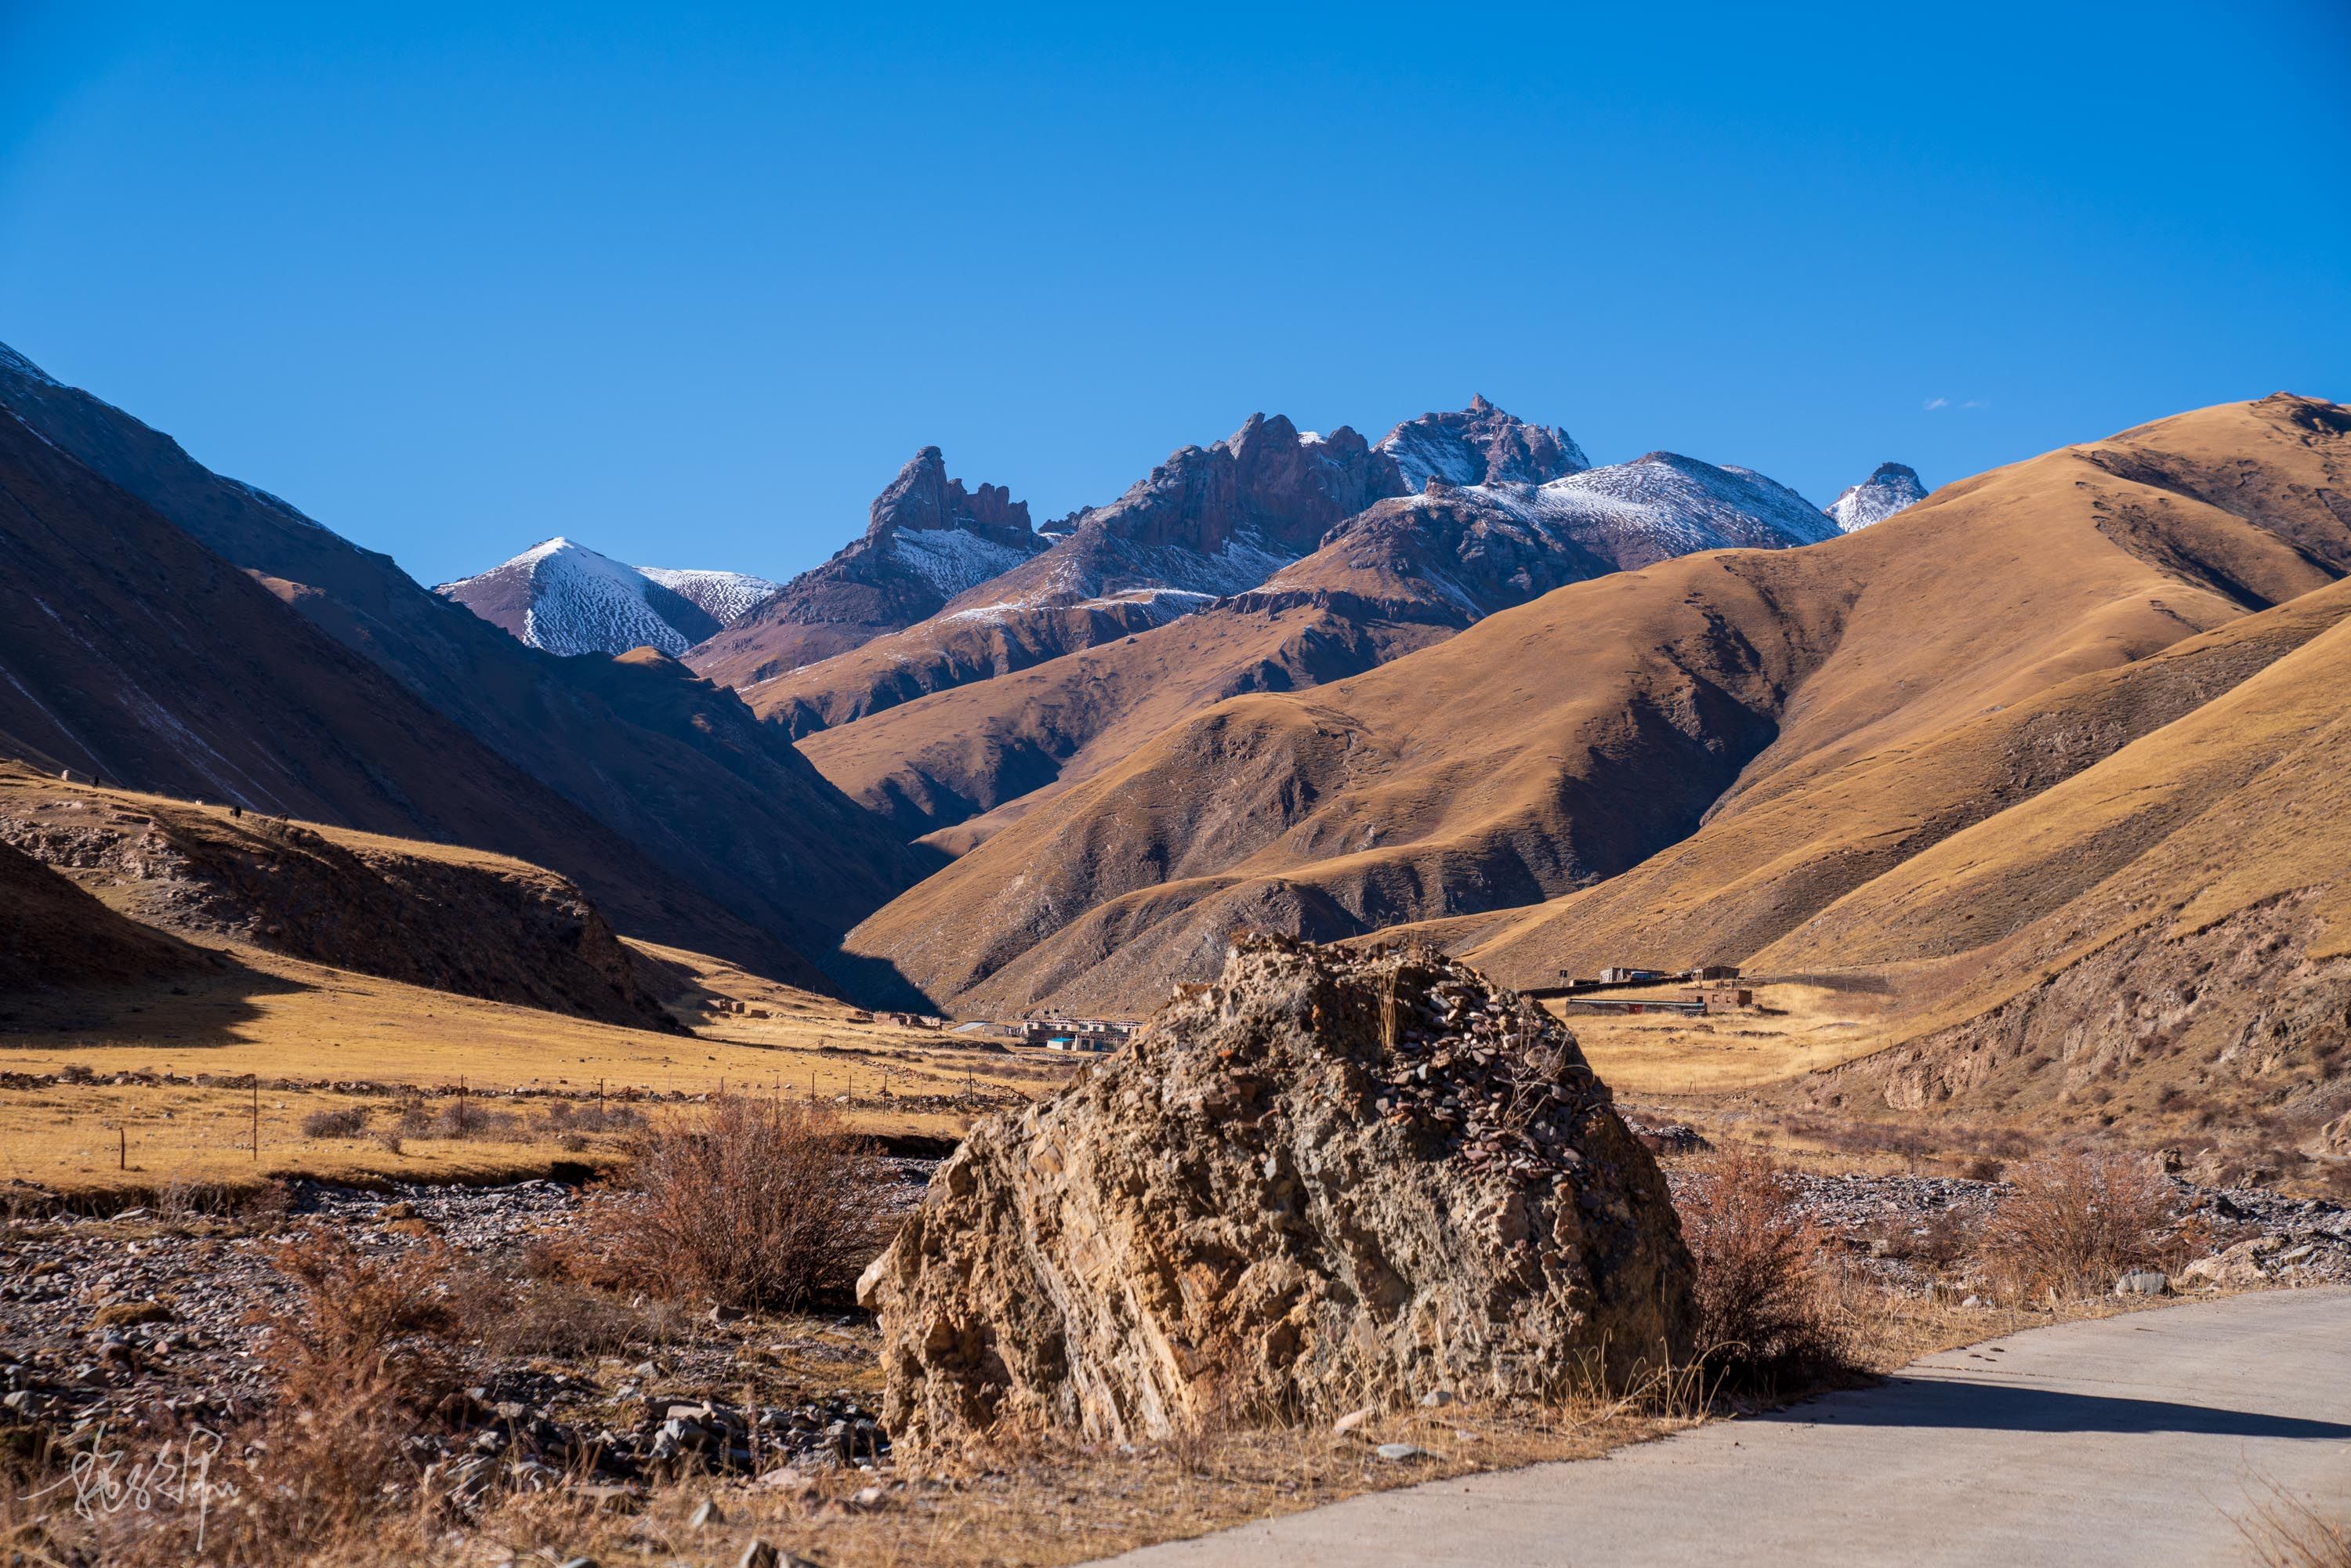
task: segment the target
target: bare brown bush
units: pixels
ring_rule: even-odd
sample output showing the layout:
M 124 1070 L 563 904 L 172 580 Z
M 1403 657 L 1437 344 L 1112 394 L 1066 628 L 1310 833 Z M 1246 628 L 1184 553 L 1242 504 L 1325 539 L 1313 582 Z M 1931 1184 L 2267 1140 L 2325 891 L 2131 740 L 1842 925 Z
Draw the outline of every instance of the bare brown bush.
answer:
M 450 1292 L 451 1316 L 456 1336 L 479 1342 L 484 1350 L 495 1355 L 591 1357 L 665 1344 L 686 1336 L 691 1327 L 683 1311 L 664 1301 L 630 1301 L 560 1275 L 536 1277 L 527 1262 L 525 1278 L 512 1279 L 487 1269 L 470 1270 L 455 1277 Z
M 1734 1145 L 1697 1164 L 1677 1201 L 1684 1235 L 1696 1264 L 1701 1343 L 1708 1366 L 1733 1383 L 1753 1387 L 1786 1377 L 1816 1375 L 1839 1364 L 1840 1344 L 1820 1260 L 1823 1238 L 1796 1207 L 1794 1186 L 1776 1162 L 1760 1151 Z
M 2054 1291 L 2065 1297 L 2105 1293 L 2117 1274 L 2134 1268 L 2169 1268 L 2186 1244 L 2174 1218 L 2174 1191 L 2151 1160 L 2140 1155 L 2074 1149 L 2011 1166 L 2011 1188 L 1984 1227 L 1981 1250 L 1993 1281 L 2012 1298 Z
M 344 1107 L 310 1113 L 302 1119 L 301 1127 L 304 1136 L 311 1138 L 350 1138 L 363 1135 L 368 1116 L 363 1107 Z
M 447 1326 L 449 1311 L 443 1288 L 450 1272 L 450 1254 L 437 1244 L 371 1258 L 341 1232 L 313 1226 L 278 1252 L 274 1262 L 302 1291 L 299 1310 L 270 1318 L 267 1361 L 278 1378 L 282 1399 L 298 1410 L 346 1402 L 357 1389 L 397 1402 L 427 1403 L 438 1396 L 438 1364 L 423 1336 Z
M 460 1095 L 443 1100 L 432 1107 L 420 1099 L 405 1102 L 392 1131 L 397 1135 L 421 1139 L 509 1141 L 517 1135 L 517 1118 L 511 1113 L 489 1109 L 473 1099 Z
M 580 1134 L 632 1131 L 641 1129 L 645 1124 L 643 1115 L 632 1107 L 599 1103 L 580 1105 L 557 1101 L 545 1111 L 545 1125 L 549 1132 Z
M 630 1162 L 614 1187 L 595 1203 L 574 1265 L 588 1278 L 673 1296 L 702 1296 L 745 1310 L 789 1310 L 844 1296 L 885 1239 L 883 1174 L 872 1144 L 850 1133 L 830 1105 L 737 1096 L 718 1099 L 702 1122 L 664 1121 L 641 1129 L 629 1146 Z
M 133 1568 L 198 1562 L 255 1567 L 292 1563 L 422 1562 L 430 1556 L 437 1535 L 418 1469 L 401 1450 L 423 1411 L 444 1393 L 444 1367 L 423 1333 L 448 1322 L 441 1291 L 449 1260 L 437 1248 L 370 1258 L 340 1234 L 314 1228 L 278 1252 L 275 1261 L 299 1289 L 289 1310 L 258 1320 L 268 1332 L 265 1358 L 279 1385 L 266 1419 L 231 1431 L 212 1450 L 204 1504 L 122 1511 L 88 1521 L 71 1520 L 54 1508 L 35 1522 L 65 1554 L 31 1558 L 42 1562 L 101 1562 Z M 131 1458 L 144 1465 L 169 1456 L 172 1440 L 192 1441 L 180 1461 L 198 1450 L 187 1434 L 131 1444 Z
M 2246 1515 L 2231 1517 L 2262 1568 L 2351 1568 L 2351 1522 L 2339 1514 L 2329 1514 L 2292 1495 L 2275 1482 L 2263 1479 L 2265 1494 Z

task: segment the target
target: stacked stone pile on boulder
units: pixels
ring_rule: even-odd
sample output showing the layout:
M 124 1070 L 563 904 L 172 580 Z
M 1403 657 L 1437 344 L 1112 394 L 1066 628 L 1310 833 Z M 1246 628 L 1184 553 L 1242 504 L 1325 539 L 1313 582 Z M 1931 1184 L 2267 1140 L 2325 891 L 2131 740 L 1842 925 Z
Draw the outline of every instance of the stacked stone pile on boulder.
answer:
M 902 1441 L 933 1444 L 1011 1424 L 1113 1440 L 1163 1436 L 1206 1420 L 1326 1420 L 1361 1406 L 1404 1403 L 1443 1388 L 1466 1398 L 1541 1397 L 1604 1380 L 1617 1386 L 1690 1351 L 1694 1319 L 1689 1261 L 1663 1177 L 1560 1022 L 1439 955 L 1396 950 L 1365 954 L 1263 937 L 1235 946 L 1217 984 L 1183 988 L 1123 1056 L 1091 1069 L 1053 1101 L 977 1126 L 859 1288 L 883 1326 L 886 1427 Z

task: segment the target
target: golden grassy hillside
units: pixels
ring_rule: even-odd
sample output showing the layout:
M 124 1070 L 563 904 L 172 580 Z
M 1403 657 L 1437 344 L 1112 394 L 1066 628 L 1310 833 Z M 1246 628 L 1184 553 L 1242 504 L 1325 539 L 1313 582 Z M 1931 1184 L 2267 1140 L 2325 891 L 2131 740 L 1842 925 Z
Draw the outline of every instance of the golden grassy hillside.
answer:
M 1978 476 L 1877 527 L 1800 551 L 1715 553 L 1567 587 L 1371 673 L 1302 695 L 1240 696 L 1186 720 L 1016 822 L 862 924 L 848 942 L 958 1009 L 1005 1010 L 1046 1001 L 1109 1010 L 1146 1006 L 1170 980 L 1206 974 L 1233 929 L 1262 924 L 1323 937 L 1543 904 L 1837 782 L 1842 770 L 1921 761 L 1851 785 L 1870 810 L 1848 831 L 1843 807 L 1784 828 L 1785 847 L 1803 864 L 1867 850 L 1881 871 L 2001 803 L 2062 779 L 2255 669 L 2326 621 L 2293 617 L 2171 671 L 2085 694 L 2058 691 L 2326 585 L 2351 567 L 2351 528 L 2325 503 L 2351 476 L 2351 423 L 2329 405 L 2283 397 L 2200 411 Z M 1749 892 L 1694 881 L 1690 906 L 1707 930 L 1786 929 L 1852 883 L 1771 873 L 1772 849 L 1758 840 L 1724 854 Z M 1564 928 L 1501 955 L 1501 977 L 1527 984 L 1570 962 L 1583 937 Z M 2033 704 L 2032 714 L 1955 739 L 1940 762 L 1926 754 L 1970 724 Z M 1483 919 L 1434 928 L 1458 947 L 1495 935 Z
M 1277 610 L 1216 609 L 988 680 L 944 690 L 802 738 L 800 748 L 833 783 L 863 803 L 890 815 L 904 830 L 959 853 L 1050 796 L 1115 761 L 1186 716 L 1244 691 L 1302 688 L 1352 674 L 1451 634 L 1450 625 L 1364 622 L 1321 606 L 1301 605 Z
M 1623 962 L 1662 967 L 1754 956 L 1850 891 L 1887 875 L 1948 836 L 1989 820 L 2213 700 L 2351 616 L 2351 585 L 2337 584 L 2182 641 L 2143 659 L 2066 679 L 2024 701 L 2000 705 L 1823 772 L 1809 768 L 1802 788 L 1762 787 L 1731 795 L 1698 832 L 1624 874 L 1530 910 L 1455 920 L 1440 928 L 1446 940 L 1519 984 L 1537 984 Z M 1813 944 L 1796 967 L 1865 961 L 1833 944 Z M 1991 917 L 1969 904 L 1953 904 L 1949 917 L 1969 926 Z
M 226 970 L 69 992 L 9 996 L 0 1010 L 0 1177 L 68 1193 L 160 1187 L 176 1182 L 245 1183 L 281 1175 L 437 1181 L 504 1179 L 610 1159 L 621 1138 L 599 1132 L 573 1149 L 548 1114 L 555 1104 L 606 1095 L 703 1096 L 719 1092 L 852 1096 L 852 1123 L 876 1133 L 953 1138 L 988 1107 L 1057 1085 L 1067 1066 L 1041 1052 L 979 1051 L 933 1031 L 880 1024 L 841 1003 L 778 985 L 678 948 L 653 953 L 690 980 L 677 1009 L 692 1032 L 667 1035 L 440 992 L 225 943 Z M 301 1122 L 315 1111 L 359 1107 L 387 1126 L 403 1092 L 437 1113 L 460 1090 L 521 1124 L 516 1136 L 406 1137 L 396 1151 L 370 1138 L 306 1137 Z M 262 1079 L 260 1158 L 252 1156 L 250 1073 Z M 770 1016 L 721 1014 L 699 1003 L 724 995 Z M 90 1082 L 47 1082 L 68 1070 Z
M 1846 896 L 1755 957 L 1771 967 L 1821 962 L 1909 969 L 1909 1003 L 1885 1050 L 1791 1091 L 1813 1103 L 1908 1112 L 1953 1106 L 2070 1124 L 2127 1124 L 2140 1138 L 2211 1144 L 2273 1171 L 2351 1156 L 2351 724 L 2339 695 L 2351 681 L 2351 627 L 2337 626 L 2208 705 L 2036 797 L 1946 841 Z

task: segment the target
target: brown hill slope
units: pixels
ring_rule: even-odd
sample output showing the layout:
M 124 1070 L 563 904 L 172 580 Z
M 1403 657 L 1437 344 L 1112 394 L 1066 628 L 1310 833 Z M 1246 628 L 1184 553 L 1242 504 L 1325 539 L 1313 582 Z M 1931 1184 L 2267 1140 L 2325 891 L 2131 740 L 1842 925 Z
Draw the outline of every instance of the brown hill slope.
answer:
M 2294 1153 L 2351 1155 L 2351 720 L 2340 695 L 2351 683 L 2351 625 L 2339 622 L 2212 701 L 2032 799 L 1941 842 L 1842 898 L 1755 956 L 1759 967 L 1902 968 L 1910 1004 L 1896 1045 L 1790 1089 L 1793 1098 L 1913 1110 L 1954 1103 L 1962 1112 L 2129 1125 L 2141 1139 L 2248 1145 L 2274 1166 Z M 2351 584 L 2311 596 L 2351 607 Z M 2215 1110 L 2232 1107 L 2227 1125 L 2213 1126 Z
M 63 767 L 176 796 L 199 797 L 416 839 L 484 844 L 547 863 L 571 864 L 625 926 L 652 933 L 698 933 L 705 942 L 763 956 L 776 969 L 812 981 L 817 972 L 781 943 L 735 917 L 581 810 L 517 769 L 360 655 L 330 640 L 252 579 L 12 418 L 0 416 L 0 750 L 53 771 Z
M 230 563 L 253 574 L 312 622 L 525 774 L 601 826 L 593 835 L 548 830 L 516 837 L 496 818 L 402 823 L 301 807 L 303 814 L 491 846 L 575 877 L 623 927 L 810 980 L 813 974 L 793 952 L 823 954 L 848 924 L 920 876 L 930 863 L 822 779 L 773 727 L 761 726 L 731 695 L 689 679 L 672 663 L 622 664 L 598 656 L 562 659 L 536 651 L 410 580 L 388 557 L 360 549 L 277 498 L 204 469 L 166 435 L 0 350 L 0 406 Z M 139 780 L 175 792 L 183 787 L 161 775 Z M 607 852 L 616 839 L 636 847 L 634 858 Z M 199 735 L 210 720 L 180 716 Z
M 1860 763 L 2328 583 L 2351 565 L 2351 529 L 2335 511 L 2351 450 L 2331 405 L 2279 398 L 2201 411 L 1979 476 L 1870 529 L 1795 552 L 1709 554 L 1566 588 L 1381 669 L 1300 697 L 1243 696 L 1194 718 L 1002 832 L 852 932 L 850 947 L 892 965 L 942 1002 L 968 1010 L 1010 1009 L 1038 1001 L 1133 1008 L 1170 977 L 1205 973 L 1230 930 L 1252 923 L 1336 936 L 1414 920 L 1532 904 L 1626 871 L 1657 852 Z M 2044 764 L 2058 777 L 2105 754 L 2095 746 Z M 2119 719 L 2105 727 L 2109 749 L 2133 732 Z
M 803 737 L 800 749 L 826 777 L 860 802 L 889 817 L 904 834 L 959 853 L 1002 824 L 991 812 L 1008 804 L 1016 816 L 1040 802 L 1037 792 L 1091 775 L 1188 715 L 1243 692 L 1298 690 L 1353 674 L 1451 633 L 1451 616 L 1419 621 L 1364 617 L 1310 601 L 1263 610 L 1237 601 L 990 679 L 941 691 Z
M 43 990 L 114 984 L 134 979 L 166 977 L 201 966 L 207 956 L 115 912 L 53 870 L 5 841 L 0 841 L 0 1000 L 13 1000 Z
M 1445 939 L 1524 984 L 1552 983 L 1559 974 L 1589 975 L 1616 962 L 1669 968 L 1757 955 L 1853 890 L 1887 875 L 1928 847 L 2004 811 L 2210 702 L 2351 616 L 2351 587 L 2337 584 L 2196 636 L 2128 664 L 2074 676 L 2022 702 L 2004 705 L 1812 777 L 1802 788 L 1763 789 L 1728 800 L 1697 834 L 1623 875 L 1529 911 L 1450 923 Z M 1970 925 L 1984 916 L 1964 901 L 1953 916 Z
M 675 1030 L 663 1005 L 675 977 L 632 953 L 578 887 L 535 865 L 483 852 L 376 835 L 127 791 L 67 784 L 15 765 L 0 765 L 0 842 L 105 892 L 115 906 L 149 927 L 247 944 L 298 958 L 441 990 L 638 1028 Z

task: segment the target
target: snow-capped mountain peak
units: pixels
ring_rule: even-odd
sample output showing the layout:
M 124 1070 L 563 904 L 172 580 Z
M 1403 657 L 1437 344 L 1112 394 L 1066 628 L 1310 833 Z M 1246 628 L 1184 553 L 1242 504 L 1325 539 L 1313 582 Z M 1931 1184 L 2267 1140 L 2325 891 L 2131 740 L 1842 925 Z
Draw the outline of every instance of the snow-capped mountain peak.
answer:
M 535 647 L 558 654 L 617 653 L 649 645 L 674 657 L 774 592 L 776 585 L 747 574 L 688 569 L 639 569 L 621 562 L 558 535 L 478 575 L 440 586 L 436 591 Z
M 1562 427 L 1531 424 L 1503 412 L 1479 393 L 1463 411 L 1428 413 L 1396 425 L 1377 445 L 1395 460 L 1410 492 L 1421 492 L 1432 477 L 1456 486 L 1503 482 L 1540 485 L 1590 467 L 1588 457 Z
M 1883 463 L 1861 484 L 1847 487 L 1825 510 L 1840 531 L 1848 533 L 1883 520 L 1925 499 L 1929 493 L 1914 470 L 1903 464 Z

